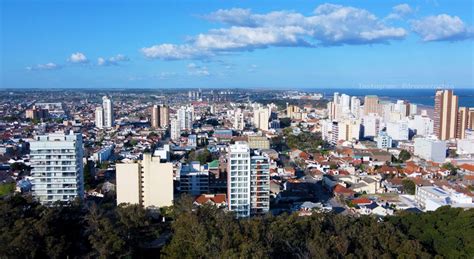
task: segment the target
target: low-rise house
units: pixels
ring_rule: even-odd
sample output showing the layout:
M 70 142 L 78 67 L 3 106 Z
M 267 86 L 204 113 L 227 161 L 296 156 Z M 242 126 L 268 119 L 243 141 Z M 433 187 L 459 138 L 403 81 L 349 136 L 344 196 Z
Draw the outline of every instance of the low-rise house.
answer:
M 220 208 L 224 208 L 228 206 L 227 205 L 226 194 L 204 194 L 200 195 L 195 199 L 194 204 L 198 206 L 201 206 L 205 204 L 210 204 L 216 206 Z

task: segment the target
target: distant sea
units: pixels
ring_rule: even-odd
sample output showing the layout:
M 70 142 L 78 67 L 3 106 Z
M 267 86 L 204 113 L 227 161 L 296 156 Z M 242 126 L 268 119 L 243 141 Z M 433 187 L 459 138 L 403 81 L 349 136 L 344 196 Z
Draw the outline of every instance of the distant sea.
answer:
M 391 100 L 389 101 L 404 100 L 421 106 L 434 107 L 434 98 L 436 90 L 434 89 L 373 89 L 351 88 L 343 89 L 345 88 L 339 88 L 337 89 L 311 89 L 311 91 L 317 92 L 323 94 L 325 98 L 331 99 L 334 92 L 338 92 L 341 94 L 346 94 L 352 96 L 363 97 L 367 95 L 376 95 L 383 100 Z M 459 106 L 474 107 L 474 89 L 467 89 L 453 89 L 455 95 L 457 95 L 459 99 Z

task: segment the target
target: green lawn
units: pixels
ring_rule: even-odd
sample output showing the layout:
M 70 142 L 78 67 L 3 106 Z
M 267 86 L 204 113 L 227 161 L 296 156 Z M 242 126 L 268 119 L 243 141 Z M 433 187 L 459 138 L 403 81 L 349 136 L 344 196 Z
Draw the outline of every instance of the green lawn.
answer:
M 15 183 L 9 183 L 7 184 L 0 184 L 0 196 L 3 196 L 14 192 L 15 190 Z

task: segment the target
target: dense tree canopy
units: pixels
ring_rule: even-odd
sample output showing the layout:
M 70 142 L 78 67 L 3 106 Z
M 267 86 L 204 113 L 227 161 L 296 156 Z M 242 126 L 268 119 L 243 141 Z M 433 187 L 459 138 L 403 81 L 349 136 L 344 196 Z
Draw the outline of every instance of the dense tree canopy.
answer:
M 17 195 L 0 201 L 0 257 L 62 258 L 67 257 L 90 257 L 113 258 L 121 257 L 208 258 L 393 258 L 431 258 L 437 255 L 447 258 L 472 258 L 474 254 L 474 211 L 443 207 L 434 212 L 416 214 L 407 212 L 386 218 L 381 221 L 369 216 L 356 217 L 321 213 L 316 213 L 311 216 L 301 217 L 296 214 L 288 215 L 258 217 L 238 220 L 232 214 L 208 205 L 197 208 L 193 207 L 192 198 L 183 196 L 166 214 L 173 219 L 171 224 L 162 221 L 159 216 L 138 206 L 120 206 L 116 207 L 76 204 L 45 207 L 31 200 Z

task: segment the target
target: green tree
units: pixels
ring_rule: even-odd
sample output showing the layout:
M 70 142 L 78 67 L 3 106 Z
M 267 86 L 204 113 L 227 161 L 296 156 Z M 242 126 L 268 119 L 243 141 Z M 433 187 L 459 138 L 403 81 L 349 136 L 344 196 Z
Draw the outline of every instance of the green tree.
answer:
M 411 158 L 411 154 L 407 151 L 405 150 L 401 150 L 400 155 L 399 153 L 398 159 L 404 162 L 410 159 Z
M 416 186 L 414 182 L 411 180 L 406 178 L 402 180 L 402 184 L 404 192 L 408 194 L 414 195 L 416 190 Z

